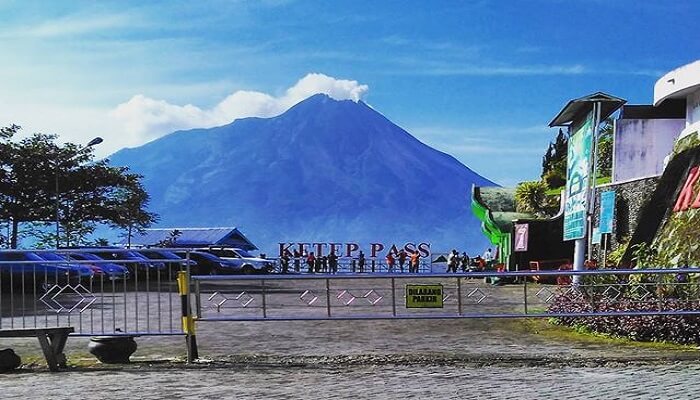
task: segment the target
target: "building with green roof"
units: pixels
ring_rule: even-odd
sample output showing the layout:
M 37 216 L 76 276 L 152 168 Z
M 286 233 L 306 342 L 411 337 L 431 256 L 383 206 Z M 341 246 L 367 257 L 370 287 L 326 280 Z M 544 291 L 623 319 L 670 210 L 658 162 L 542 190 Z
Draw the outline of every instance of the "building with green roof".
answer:
M 512 249 L 513 221 L 521 219 L 536 219 L 534 214 L 517 212 L 515 202 L 515 188 L 491 187 L 483 187 L 473 186 L 472 191 L 471 208 L 473 213 L 481 222 L 481 226 L 482 232 L 497 250 L 497 259 L 499 263 L 510 264 L 510 257 Z

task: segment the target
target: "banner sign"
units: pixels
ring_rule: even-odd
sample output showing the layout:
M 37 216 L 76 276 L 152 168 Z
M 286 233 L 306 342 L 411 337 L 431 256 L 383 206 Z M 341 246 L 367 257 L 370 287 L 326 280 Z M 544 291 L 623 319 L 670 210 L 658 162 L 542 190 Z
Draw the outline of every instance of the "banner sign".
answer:
M 292 254 L 296 251 L 303 256 L 309 252 L 315 252 L 315 256 L 319 257 L 333 253 L 338 256 L 352 258 L 357 257 L 359 253 L 363 248 L 359 243 L 351 242 L 346 243 L 334 242 L 279 242 L 279 257 L 282 257 L 285 253 Z M 402 244 L 387 244 L 375 242 L 364 248 L 368 257 L 373 258 L 379 257 L 383 258 L 386 254 L 391 253 L 396 257 L 401 250 L 409 254 L 419 251 L 421 258 L 429 258 L 431 254 L 431 243 L 423 242 L 418 243 L 412 242 Z
M 590 158 L 593 133 L 593 114 L 591 111 L 581 126 L 570 136 L 568 145 L 567 162 L 566 199 L 564 214 L 564 224 L 563 241 L 585 238 L 586 233 L 586 220 L 588 203 Z
M 443 285 L 439 284 L 425 285 L 427 284 L 406 284 L 406 308 L 443 308 Z
M 600 244 L 601 242 L 602 235 L 599 227 L 594 227 L 591 239 L 591 243 L 594 244 Z
M 514 244 L 514 252 L 526 252 L 528 249 L 528 244 L 529 224 L 514 224 L 515 239 Z
M 690 170 L 685 182 L 683 185 L 674 205 L 673 212 L 679 212 L 688 210 L 690 208 L 700 208 L 700 193 L 698 193 L 697 198 L 694 193 L 695 184 L 700 177 L 700 166 L 693 166 Z
M 615 191 L 607 191 L 601 193 L 600 218 L 599 229 L 601 234 L 612 233 L 613 231 L 613 223 L 615 204 Z

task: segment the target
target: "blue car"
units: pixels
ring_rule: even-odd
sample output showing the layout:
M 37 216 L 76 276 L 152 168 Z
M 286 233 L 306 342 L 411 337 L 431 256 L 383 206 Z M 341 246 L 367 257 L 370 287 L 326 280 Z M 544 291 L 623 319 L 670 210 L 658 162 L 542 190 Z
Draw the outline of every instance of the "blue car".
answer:
M 163 262 L 156 262 L 152 261 L 147 257 L 133 250 L 119 249 L 113 249 L 113 251 L 107 252 L 90 249 L 85 251 L 98 256 L 104 259 L 108 259 L 127 267 L 131 271 L 135 271 L 138 269 L 152 271 L 164 270 L 167 265 Z
M 56 262 L 61 262 L 59 263 L 51 263 L 51 265 L 66 267 L 73 273 L 78 273 L 82 277 L 91 277 L 97 273 L 94 269 L 87 265 L 83 265 L 76 263 L 70 263 L 68 259 L 65 255 L 51 252 L 40 252 L 35 254 L 45 261 Z
M 48 261 L 33 252 L 27 251 L 0 251 L 0 271 L 4 273 L 18 273 L 44 275 L 49 277 L 56 276 L 78 277 L 83 278 L 93 276 L 93 272 L 89 268 L 73 265 L 62 265 L 45 262 Z
M 138 252 L 151 260 L 159 260 L 162 262 L 166 262 L 172 271 L 178 270 L 186 265 L 193 267 L 197 267 L 197 262 L 193 260 L 188 261 L 180 257 L 176 254 L 170 251 L 150 248 L 148 249 L 142 249 Z M 171 261 L 162 261 L 164 260 L 173 260 Z
M 97 272 L 102 274 L 111 279 L 126 279 L 129 273 L 127 268 L 121 265 L 115 263 L 109 262 L 102 258 L 90 253 L 75 252 L 71 252 L 66 255 L 71 260 L 88 261 L 83 264 L 88 266 Z M 90 261 L 95 261 L 91 263 Z

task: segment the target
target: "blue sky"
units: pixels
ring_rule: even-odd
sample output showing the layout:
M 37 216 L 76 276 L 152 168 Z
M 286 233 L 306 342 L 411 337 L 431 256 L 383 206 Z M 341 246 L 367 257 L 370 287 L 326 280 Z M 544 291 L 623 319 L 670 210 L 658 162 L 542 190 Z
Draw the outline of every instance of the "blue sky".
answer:
M 63 140 L 82 143 L 99 134 L 105 138 L 97 154 L 106 155 L 123 146 L 137 146 L 174 129 L 221 124 L 246 115 L 272 116 L 314 90 L 332 90 L 340 97 L 360 98 L 426 143 L 451 154 L 482 175 L 505 185 L 539 177 L 541 155 L 556 132 L 545 126 L 569 99 L 602 90 L 636 103 L 651 103 L 654 83 L 665 72 L 700 58 L 697 23 L 700 19 L 700 3 L 693 1 L 567 1 L 561 0 L 434 2 L 410 1 L 203 1 L 131 2 L 51 1 L 41 2 L 0 0 L 0 126 L 18 122 L 28 132 L 39 131 L 59 134 Z

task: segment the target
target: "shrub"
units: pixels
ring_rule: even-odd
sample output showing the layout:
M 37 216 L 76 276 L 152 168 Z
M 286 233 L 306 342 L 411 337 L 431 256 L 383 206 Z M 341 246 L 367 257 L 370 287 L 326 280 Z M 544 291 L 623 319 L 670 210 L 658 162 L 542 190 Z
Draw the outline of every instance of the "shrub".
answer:
M 556 211 L 558 205 L 557 202 L 558 196 L 547 196 L 548 187 L 543 181 L 526 181 L 518 184 L 515 191 L 516 210 L 519 212 L 528 212 L 536 214 L 540 216 L 546 216 L 551 214 Z
M 641 341 L 672 342 L 682 344 L 700 344 L 700 315 L 655 315 L 653 316 L 607 316 L 585 317 L 558 317 L 552 319 L 554 323 L 574 327 L 578 329 Z M 641 299 L 628 292 L 613 300 L 609 299 L 598 293 L 578 295 L 562 294 L 556 297 L 547 310 L 551 313 L 621 312 L 650 311 L 676 311 L 685 310 L 700 311 L 700 304 L 696 301 L 652 295 L 653 301 L 649 301 L 649 298 Z
M 542 181 L 550 188 L 556 188 L 563 187 L 566 182 L 566 175 L 561 175 L 560 171 L 554 170 L 550 170 L 545 172 L 542 177 Z
M 607 256 L 606 263 L 612 266 L 618 266 L 622 259 L 622 257 L 626 251 L 629 243 L 629 237 L 624 237 L 616 249 L 610 252 Z

